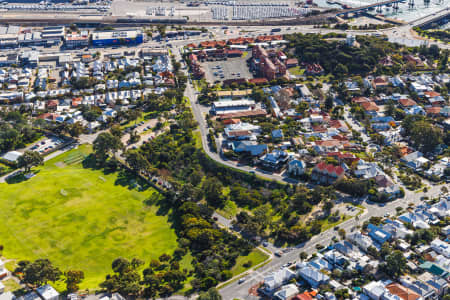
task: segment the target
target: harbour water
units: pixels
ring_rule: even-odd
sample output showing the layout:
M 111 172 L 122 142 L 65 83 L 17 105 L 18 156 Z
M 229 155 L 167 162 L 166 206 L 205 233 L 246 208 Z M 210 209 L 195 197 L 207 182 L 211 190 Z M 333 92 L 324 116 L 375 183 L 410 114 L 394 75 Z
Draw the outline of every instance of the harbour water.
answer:
M 410 10 L 408 6 L 408 0 L 403 3 L 399 3 L 399 9 L 396 13 L 391 7 L 383 7 L 381 14 L 387 17 L 401 20 L 406 22 L 410 22 L 429 15 L 437 12 L 443 9 L 450 7 L 450 0 L 441 0 L 441 3 L 437 0 L 431 0 L 427 6 L 423 0 L 414 0 L 414 8 Z M 358 7 L 379 2 L 382 2 L 382 0 L 378 1 L 370 0 L 339 0 L 340 3 L 348 5 L 352 7 Z M 341 6 L 337 4 L 331 4 L 325 0 L 313 0 L 319 7 L 331 7 L 340 8 Z M 368 12 L 371 14 L 376 14 L 378 13 L 374 10 Z

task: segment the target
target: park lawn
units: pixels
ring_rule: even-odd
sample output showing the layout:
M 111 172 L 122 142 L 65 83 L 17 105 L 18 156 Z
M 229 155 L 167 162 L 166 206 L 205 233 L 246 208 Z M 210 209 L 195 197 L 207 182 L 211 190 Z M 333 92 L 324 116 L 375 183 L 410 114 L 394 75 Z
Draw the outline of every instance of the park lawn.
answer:
M 131 179 L 117 173 L 105 174 L 100 170 L 84 169 L 81 164 L 82 157 L 90 153 L 91 148 L 83 145 L 46 162 L 44 166 L 36 168 L 37 175 L 27 181 L 14 184 L 0 184 L 0 214 L 4 222 L 0 229 L 0 239 L 5 248 L 3 254 L 6 258 L 19 260 L 24 259 L 33 260 L 39 258 L 48 258 L 63 271 L 71 269 L 83 270 L 86 277 L 80 288 L 96 289 L 105 276 L 111 269 L 111 261 L 120 256 L 128 258 L 139 257 L 147 262 L 163 253 L 171 254 L 177 246 L 175 231 L 169 226 L 167 214 L 157 214 L 159 206 L 143 204 L 145 200 L 157 198 L 159 194 L 150 188 L 139 191 L 129 185 Z
M 218 213 L 224 217 L 230 219 L 234 218 L 240 210 L 236 204 L 236 203 L 228 199 L 225 203 L 223 207 L 217 210 L 217 214 Z
M 344 222 L 353 217 L 350 216 L 348 215 L 343 214 L 345 215 L 342 215 L 340 220 L 338 221 L 333 223 L 329 222 L 329 218 L 328 218 L 321 220 L 320 219 L 321 226 L 322 224 L 321 231 L 322 232 L 323 232 Z
M 141 122 L 144 122 L 151 118 L 154 113 L 155 112 L 144 112 L 141 117 L 138 118 L 134 121 L 132 121 L 126 122 L 120 125 L 120 128 L 123 130 L 127 128 L 128 127 L 130 127 Z
M 9 279 L 3 280 L 1 282 L 5 287 L 5 292 L 15 292 L 21 289 L 22 288 L 19 283 L 17 283 L 14 279 L 10 278 Z
M 290 74 L 295 75 L 299 75 L 299 76 L 304 74 L 305 70 L 305 69 L 300 68 L 300 66 L 296 66 L 296 67 L 289 68 L 288 70 Z
M 236 263 L 231 270 L 232 274 L 233 277 L 240 274 L 244 272 L 249 268 L 244 267 L 244 264 L 249 261 L 253 262 L 252 263 L 250 267 L 250 268 L 255 266 L 265 261 L 268 257 L 265 253 L 258 249 L 254 249 L 246 256 L 240 256 L 237 258 Z

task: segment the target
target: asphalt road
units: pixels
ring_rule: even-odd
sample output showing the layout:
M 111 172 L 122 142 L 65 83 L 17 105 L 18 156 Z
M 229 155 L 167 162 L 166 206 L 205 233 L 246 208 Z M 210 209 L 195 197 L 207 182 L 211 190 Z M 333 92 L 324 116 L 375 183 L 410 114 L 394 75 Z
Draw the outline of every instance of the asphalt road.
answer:
M 236 281 L 221 289 L 220 292 L 224 300 L 239 299 L 245 299 L 248 294 L 249 289 L 260 282 L 263 281 L 264 277 L 275 271 L 288 262 L 300 261 L 299 255 L 302 251 L 311 254 L 317 252 L 315 245 L 319 243 L 325 246 L 329 245 L 337 234 L 335 230 L 332 228 L 314 237 L 306 243 L 298 245 L 292 250 L 281 257 L 274 257 L 270 263 L 251 273 L 246 277 L 246 281 L 240 284 Z M 416 205 L 421 203 L 421 197 L 425 195 L 429 197 L 438 196 L 441 186 L 430 186 L 428 193 L 418 193 L 406 191 L 405 198 L 393 201 L 382 206 L 378 204 L 371 204 L 364 202 L 362 205 L 366 208 L 365 212 L 358 217 L 357 221 L 355 217 L 340 224 L 339 227 L 345 230 L 347 234 L 351 233 L 352 229 L 374 216 L 383 217 L 387 212 L 393 217 L 396 213 L 396 208 L 401 207 L 406 208 L 410 202 Z
M 244 299 L 248 294 L 249 289 L 256 284 L 262 281 L 265 276 L 278 269 L 283 265 L 287 263 L 299 260 L 299 253 L 304 252 L 311 254 L 317 251 L 315 246 L 319 243 L 325 246 L 329 245 L 332 241 L 333 237 L 337 236 L 336 232 L 333 228 L 315 236 L 310 240 L 304 244 L 298 245 L 292 250 L 280 257 L 275 256 L 270 263 L 257 270 L 253 271 L 246 277 L 246 281 L 240 284 L 236 281 L 219 290 L 224 300 L 239 298 Z M 382 205 L 374 203 L 362 203 L 366 210 L 360 216 L 348 220 L 338 225 L 348 233 L 349 233 L 357 226 L 374 216 L 382 217 L 389 213 L 393 217 L 396 213 L 396 208 L 401 207 L 406 208 L 410 203 L 419 204 L 422 196 L 434 197 L 439 194 L 441 186 L 439 185 L 434 186 L 432 185 L 427 193 L 417 193 L 406 190 L 405 197 Z M 247 166 L 238 166 L 234 163 L 229 161 L 224 161 L 217 153 L 211 152 L 208 146 L 207 137 L 208 132 L 204 118 L 201 112 L 200 106 L 197 102 L 197 98 L 192 85 L 188 82 L 185 94 L 190 101 L 195 119 L 198 121 L 204 150 L 210 157 L 216 161 L 225 165 L 245 171 L 252 171 L 268 179 L 278 180 L 283 179 L 280 175 L 268 174 L 260 172 Z M 217 215 L 220 223 L 229 224 L 229 220 Z M 353 122 L 349 123 L 353 126 Z M 368 137 L 364 134 L 363 136 Z

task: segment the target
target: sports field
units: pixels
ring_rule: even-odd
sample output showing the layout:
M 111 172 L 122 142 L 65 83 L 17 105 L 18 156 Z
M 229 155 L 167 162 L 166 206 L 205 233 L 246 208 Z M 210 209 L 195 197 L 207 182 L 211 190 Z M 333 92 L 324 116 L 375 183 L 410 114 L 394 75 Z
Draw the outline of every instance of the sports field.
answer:
M 170 228 L 167 216 L 157 215 L 159 207 L 155 205 L 147 206 L 144 201 L 159 195 L 151 188 L 140 191 L 132 184 L 133 180 L 127 177 L 122 177 L 117 173 L 105 175 L 102 171 L 83 168 L 81 161 L 90 151 L 89 146 L 80 146 L 78 150 L 72 150 L 49 161 L 42 167 L 37 168 L 38 174 L 27 181 L 13 184 L 0 183 L 0 215 L 2 222 L 0 229 L 0 240 L 4 248 L 3 255 L 10 259 L 27 259 L 48 258 L 63 271 L 71 269 L 84 270 L 86 278 L 80 287 L 95 289 L 111 269 L 111 263 L 115 258 L 122 256 L 127 258 L 138 257 L 148 262 L 164 253 L 172 254 L 177 245 L 175 232 Z

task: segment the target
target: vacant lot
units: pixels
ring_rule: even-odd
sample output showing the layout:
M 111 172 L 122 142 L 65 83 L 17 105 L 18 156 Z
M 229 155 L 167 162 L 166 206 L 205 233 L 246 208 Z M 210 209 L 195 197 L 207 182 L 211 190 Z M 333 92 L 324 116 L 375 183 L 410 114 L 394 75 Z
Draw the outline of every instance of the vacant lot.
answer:
M 47 162 L 43 167 L 38 168 L 38 174 L 30 180 L 14 184 L 0 184 L 0 215 L 3 221 L 0 231 L 0 241 L 5 248 L 3 255 L 14 260 L 27 259 L 48 258 L 63 270 L 76 269 L 85 271 L 86 278 L 81 288 L 96 288 L 110 270 L 112 261 L 119 256 L 130 258 L 139 257 L 147 262 L 163 253 L 172 253 L 177 245 L 176 236 L 168 223 L 167 216 L 156 215 L 159 207 L 155 205 L 145 205 L 144 201 L 157 198 L 159 194 L 152 189 L 138 190 L 132 178 L 116 173 L 105 175 L 102 171 L 83 168 L 81 161 L 91 150 L 86 146 L 82 146 Z

